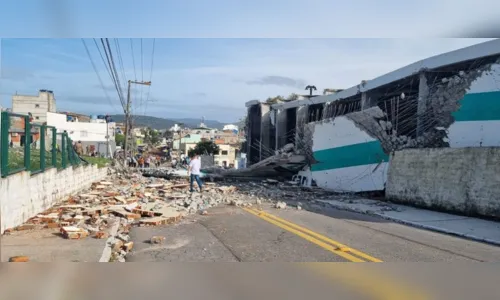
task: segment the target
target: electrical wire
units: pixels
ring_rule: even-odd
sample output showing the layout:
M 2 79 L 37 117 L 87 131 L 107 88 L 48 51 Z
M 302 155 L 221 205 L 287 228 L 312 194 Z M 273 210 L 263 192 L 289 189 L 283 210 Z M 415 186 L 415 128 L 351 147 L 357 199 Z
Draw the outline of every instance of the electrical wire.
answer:
M 126 91 L 126 87 L 127 79 L 124 66 L 123 59 L 121 52 L 121 49 L 119 41 L 117 38 L 114 38 L 115 47 L 116 49 L 120 67 L 121 71 L 122 78 L 123 82 L 123 87 Z
M 93 60 L 88 47 L 84 39 L 83 38 L 81 39 L 87 54 L 94 70 L 94 71 L 96 74 L 102 89 L 106 97 L 106 98 L 115 112 L 118 112 L 112 102 L 104 86 L 104 84 L 101 77 Z
M 119 82 L 116 77 L 115 68 L 113 68 L 113 63 L 111 59 L 110 60 L 110 55 L 107 50 L 106 45 L 104 42 L 104 39 L 101 38 L 101 42 L 105 53 L 106 58 L 108 63 L 110 75 L 112 79 L 112 81 L 116 89 L 121 103 L 125 113 L 126 109 L 126 105 L 123 96 L 123 92 L 119 83 Z
M 155 49 L 155 40 L 157 39 L 153 39 L 152 51 L 151 66 L 150 71 L 150 75 L 149 82 L 153 81 L 152 80 L 153 70 L 154 61 Z M 151 85 L 149 85 L 148 88 L 145 105 L 144 114 L 146 113 L 149 100 L 150 95 Z

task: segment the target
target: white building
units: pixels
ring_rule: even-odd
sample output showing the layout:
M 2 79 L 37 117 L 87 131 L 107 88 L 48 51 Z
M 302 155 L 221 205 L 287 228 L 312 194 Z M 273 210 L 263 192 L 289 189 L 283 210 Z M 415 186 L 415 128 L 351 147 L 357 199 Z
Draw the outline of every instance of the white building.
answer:
M 224 125 L 223 130 L 224 131 L 228 130 L 233 131 L 238 131 L 238 126 L 231 124 L 226 124 L 228 125 Z
M 112 122 L 111 123 L 99 122 L 68 122 L 66 115 L 62 114 L 47 112 L 47 125 L 56 127 L 58 133 L 67 132 L 69 137 L 75 142 L 80 141 L 86 146 L 89 145 L 94 145 L 99 153 L 113 153 L 115 148 L 115 137 L 116 123 Z M 109 140 L 109 149 L 107 146 Z
M 177 124 L 176 124 L 170 128 L 169 131 L 176 132 L 180 131 L 181 129 L 181 127 Z
M 56 113 L 56 100 L 53 91 L 47 90 L 39 90 L 39 94 L 35 96 L 29 95 L 16 95 L 18 94 L 12 96 L 12 112 L 26 115 L 30 113 L 32 114 L 35 123 L 42 123 L 47 122 L 47 113 L 49 112 Z

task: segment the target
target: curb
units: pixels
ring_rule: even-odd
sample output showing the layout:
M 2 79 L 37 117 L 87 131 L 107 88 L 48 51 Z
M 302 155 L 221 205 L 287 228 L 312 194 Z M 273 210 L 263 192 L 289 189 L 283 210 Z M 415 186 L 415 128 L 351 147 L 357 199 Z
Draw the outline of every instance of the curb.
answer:
M 114 239 L 117 234 L 120 225 L 120 221 L 118 219 L 113 225 L 110 231 L 109 237 L 106 242 L 106 244 L 103 250 L 103 252 L 100 259 L 99 258 L 99 262 L 109 262 L 112 252 L 111 247 L 111 243 Z
M 424 229 L 435 232 L 447 234 L 453 236 L 459 237 L 473 241 L 479 242 L 496 246 L 500 246 L 500 241 L 483 238 L 474 235 L 448 230 L 438 227 L 423 224 L 414 222 L 392 217 L 382 214 L 374 212 L 364 211 L 366 210 L 357 209 L 346 206 L 338 205 L 334 204 L 324 201 L 317 201 L 319 202 L 340 210 L 348 211 L 358 213 L 380 217 L 386 220 L 393 221 L 400 224 L 407 225 L 417 228 Z

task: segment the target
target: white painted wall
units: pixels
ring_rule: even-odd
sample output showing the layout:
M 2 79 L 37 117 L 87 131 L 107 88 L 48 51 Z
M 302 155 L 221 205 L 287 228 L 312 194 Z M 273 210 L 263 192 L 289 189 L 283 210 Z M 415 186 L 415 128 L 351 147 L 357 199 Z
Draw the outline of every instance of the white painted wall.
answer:
M 349 145 L 362 143 L 371 142 L 376 140 L 360 129 L 350 120 L 342 116 L 336 118 L 331 121 L 326 120 L 322 122 L 316 122 L 315 125 L 313 139 L 313 145 L 312 150 L 316 151 Z
M 74 168 L 70 167 L 59 171 L 53 168 L 32 176 L 30 172 L 20 172 L 9 176 L 5 178 L 0 179 L 0 198 L 1 214 L 0 235 L 7 229 L 13 228 L 22 224 L 30 218 L 63 201 L 70 195 L 90 186 L 92 182 L 101 180 L 107 176 L 108 172 L 107 168 L 98 168 L 94 165 L 87 165 Z
M 67 117 L 63 114 L 51 113 L 47 113 L 47 125 L 54 126 L 58 129 L 58 133 L 62 133 L 65 129 L 73 141 L 92 142 L 107 142 L 106 136 L 108 132 L 109 135 L 109 139 L 114 140 L 115 131 L 116 125 L 115 123 L 98 123 L 76 122 L 67 122 Z M 110 127 L 107 129 L 108 125 Z
M 453 123 L 447 130 L 450 146 L 452 148 L 475 147 L 489 147 L 493 146 L 498 147 L 500 146 L 500 137 L 497 130 L 500 128 L 500 120 L 485 120 L 483 121 L 462 121 Z M 467 92 L 469 94 L 489 93 L 494 92 L 500 92 L 500 64 L 494 64 L 492 67 L 490 72 L 484 74 L 473 82 Z M 500 111 L 500 93 L 498 99 L 498 103 L 493 107 L 484 106 L 484 110 L 493 109 Z M 477 105 L 482 105 L 478 100 Z
M 316 182 L 317 186 L 328 190 L 342 192 L 355 192 L 383 190 L 387 176 L 388 162 L 381 162 L 381 163 L 335 169 L 316 171 L 312 171 L 312 177 Z M 350 145 L 371 142 L 376 140 L 360 129 L 350 120 L 344 117 L 338 117 L 330 121 L 318 122 L 314 124 L 313 145 L 313 152 Z M 337 158 L 331 157 L 332 160 Z

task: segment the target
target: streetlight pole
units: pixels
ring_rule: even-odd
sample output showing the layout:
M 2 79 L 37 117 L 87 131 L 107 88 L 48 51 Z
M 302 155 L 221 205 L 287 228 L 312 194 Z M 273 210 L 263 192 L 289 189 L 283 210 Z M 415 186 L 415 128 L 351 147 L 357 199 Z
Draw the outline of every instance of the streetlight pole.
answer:
M 131 88 L 131 84 L 135 84 L 146 85 L 150 86 L 151 85 L 151 81 L 146 82 L 142 81 L 136 81 L 128 80 L 127 101 L 125 111 L 125 135 L 124 156 L 124 164 L 126 164 L 127 158 L 129 136 L 131 129 L 130 114 L 131 98 L 131 94 L 130 92 Z

